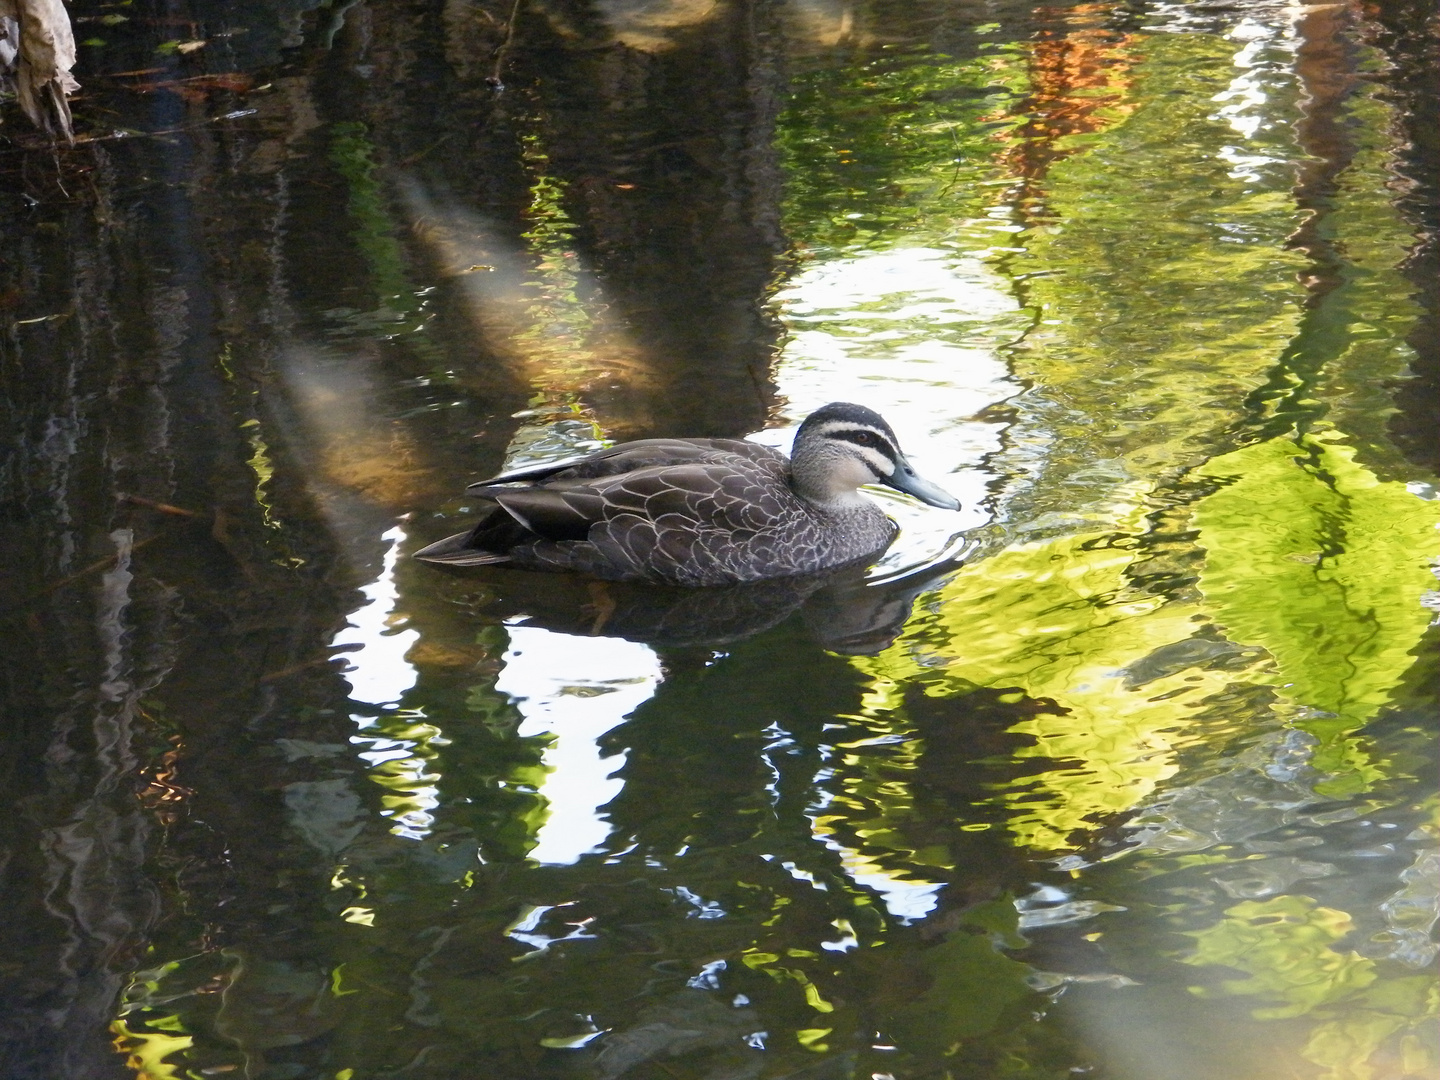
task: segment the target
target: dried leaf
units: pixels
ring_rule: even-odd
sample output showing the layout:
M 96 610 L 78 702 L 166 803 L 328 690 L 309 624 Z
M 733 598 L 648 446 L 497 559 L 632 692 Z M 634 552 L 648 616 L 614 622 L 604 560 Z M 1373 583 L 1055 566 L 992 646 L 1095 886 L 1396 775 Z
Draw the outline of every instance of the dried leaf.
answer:
M 71 73 L 76 60 L 76 46 L 70 19 L 61 0 L 0 0 L 0 31 L 4 32 L 0 45 L 0 75 L 12 79 L 20 106 L 30 120 L 48 133 L 63 135 L 68 142 L 73 142 L 73 121 L 66 97 L 80 88 Z

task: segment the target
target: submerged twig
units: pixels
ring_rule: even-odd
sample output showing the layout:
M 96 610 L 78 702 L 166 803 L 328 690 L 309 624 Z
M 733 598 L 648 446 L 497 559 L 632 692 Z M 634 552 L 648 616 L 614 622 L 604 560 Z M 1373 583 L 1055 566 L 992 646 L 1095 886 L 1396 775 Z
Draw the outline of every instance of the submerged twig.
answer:
M 96 561 L 60 580 L 46 586 L 25 599 L 21 605 L 23 607 L 72 584 L 96 572 L 108 569 L 115 565 L 120 557 L 118 553 Z M 131 553 L 135 552 L 159 539 L 161 534 L 156 534 L 133 544 L 130 548 Z
M 505 36 L 493 52 L 494 64 L 491 75 L 485 79 L 487 85 L 498 91 L 504 89 L 502 74 L 504 64 L 514 38 L 516 25 L 523 0 L 513 0 L 511 11 L 505 25 Z
M 110 134 L 100 135 L 84 134 L 72 140 L 72 145 L 128 139 L 149 138 L 157 138 L 179 134 L 199 129 L 213 123 L 237 119 L 256 114 L 257 110 L 252 108 L 239 110 L 208 118 L 202 121 L 154 131 L 142 131 L 116 130 Z M 34 146 L 17 145 L 11 148 L 0 149 L 0 154 L 29 152 Z
M 256 680 L 263 685 L 276 681 L 319 667 L 328 665 L 341 657 L 335 656 L 327 656 L 313 658 L 261 676 Z
M 126 493 L 121 493 L 116 496 L 117 500 L 143 506 L 163 513 L 195 519 L 208 519 L 212 515 L 186 509 L 140 496 Z

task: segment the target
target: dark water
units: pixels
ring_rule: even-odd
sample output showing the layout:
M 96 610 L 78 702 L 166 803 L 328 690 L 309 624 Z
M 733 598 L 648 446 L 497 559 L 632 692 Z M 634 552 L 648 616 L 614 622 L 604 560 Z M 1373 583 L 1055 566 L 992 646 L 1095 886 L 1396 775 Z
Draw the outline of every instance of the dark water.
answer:
M 1435 1076 L 1437 609 L 1436 102 L 1434 11 L 1423 2 L 1338 6 L 693 0 L 87 3 L 74 6 L 82 49 L 78 146 L 52 153 L 8 115 L 0 157 L 0 429 L 5 811 L 0 817 L 0 1073 L 9 1078 L 887 1078 L 1394 1079 Z M 471 520 L 463 485 L 500 467 L 648 434 L 753 435 L 781 445 L 808 410 L 831 399 L 863 400 L 889 417 L 920 470 L 964 498 L 959 516 L 888 499 L 905 531 L 870 580 L 733 592 L 652 593 L 514 573 L 448 574 L 403 556 Z

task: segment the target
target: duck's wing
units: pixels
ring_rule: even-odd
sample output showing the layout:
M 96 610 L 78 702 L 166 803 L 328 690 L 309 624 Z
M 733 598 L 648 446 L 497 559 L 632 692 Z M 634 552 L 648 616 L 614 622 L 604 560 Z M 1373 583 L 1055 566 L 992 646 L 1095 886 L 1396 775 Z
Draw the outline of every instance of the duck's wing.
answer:
M 671 529 L 698 528 L 708 512 L 724 513 L 704 502 L 701 495 L 723 493 L 726 476 L 745 475 L 753 487 L 772 475 L 773 465 L 711 448 L 707 452 L 720 455 L 725 464 L 695 465 L 664 465 L 635 468 L 635 463 L 656 455 L 674 458 L 673 447 L 645 447 L 622 459 L 625 471 L 592 477 L 576 477 L 573 470 L 562 470 L 539 483 L 516 482 L 517 473 L 503 474 L 494 482 L 471 484 L 467 491 L 494 504 L 469 532 L 449 537 L 414 553 L 420 560 L 463 566 L 513 561 L 518 554 L 523 562 L 534 544 L 583 542 L 589 540 L 592 528 L 618 519 L 672 513 Z M 723 530 L 731 527 L 724 520 L 714 522 Z
M 528 548 L 527 557 L 542 565 L 611 577 L 624 577 L 691 585 L 707 585 L 750 580 L 804 569 L 788 565 L 820 539 L 811 519 L 786 485 L 776 483 L 768 463 L 733 457 L 724 462 L 654 467 L 591 480 L 556 481 L 541 488 L 489 488 L 483 492 L 544 539 Z
M 502 551 L 491 551 L 475 546 L 474 541 L 475 529 L 470 529 L 431 544 L 413 553 L 413 558 L 430 563 L 462 567 L 504 564 L 512 561 L 510 553 Z
M 784 477 L 788 469 L 788 458 L 772 448 L 743 440 L 723 439 L 647 439 L 622 443 L 581 457 L 507 471 L 469 486 L 468 492 L 482 494 L 481 489 L 497 484 L 542 483 L 554 480 L 590 479 L 620 475 L 642 469 L 710 462 L 719 463 L 735 456 L 766 468 L 777 476 Z

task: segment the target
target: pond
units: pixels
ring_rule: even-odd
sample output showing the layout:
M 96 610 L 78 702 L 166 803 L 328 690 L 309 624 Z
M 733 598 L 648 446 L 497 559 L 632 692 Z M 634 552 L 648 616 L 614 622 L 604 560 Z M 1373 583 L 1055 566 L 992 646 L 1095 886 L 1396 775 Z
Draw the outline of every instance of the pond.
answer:
M 911 1080 L 982 1078 L 1415 1080 L 1436 1075 L 1437 793 L 1437 164 L 1434 10 L 1422 2 L 1295 7 L 1274 3 L 817 0 L 79 0 L 75 146 L 50 148 L 8 106 L 0 159 L 0 437 L 5 813 L 0 818 L 0 1074 L 20 1078 Z M 646 590 L 502 568 L 443 569 L 408 556 L 477 518 L 467 482 L 647 435 L 747 437 L 785 449 L 804 415 L 834 400 L 864 403 L 889 419 L 919 472 L 961 498 L 959 514 L 876 491 L 903 531 L 868 576 L 744 589 Z

